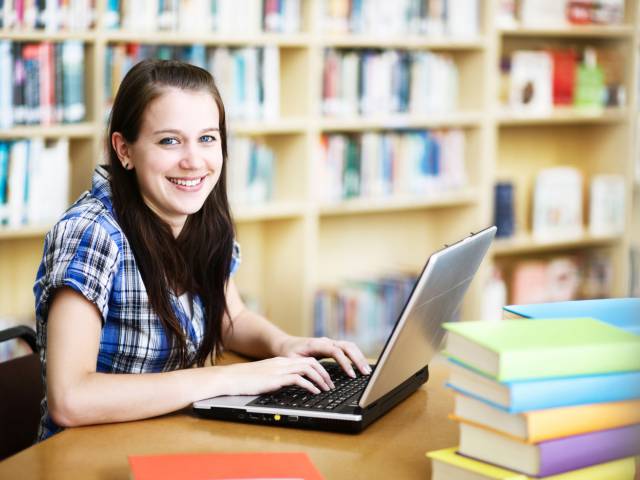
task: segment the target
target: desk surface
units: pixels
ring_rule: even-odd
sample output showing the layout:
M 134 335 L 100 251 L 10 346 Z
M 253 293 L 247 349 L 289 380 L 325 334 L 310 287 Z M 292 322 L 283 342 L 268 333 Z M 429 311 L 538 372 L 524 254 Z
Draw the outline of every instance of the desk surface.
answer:
M 430 366 L 430 379 L 422 388 L 359 434 L 352 435 L 225 422 L 198 418 L 186 411 L 142 421 L 69 429 L 0 463 L 0 479 L 96 479 L 125 480 L 129 478 L 128 455 L 192 452 L 253 451 L 304 451 L 327 480 L 347 478 L 358 479 L 396 478 L 401 479 L 430 479 L 430 463 L 425 456 L 425 451 L 454 446 L 458 439 L 457 425 L 446 417 L 453 409 L 453 396 L 444 386 L 448 368 L 440 362 Z

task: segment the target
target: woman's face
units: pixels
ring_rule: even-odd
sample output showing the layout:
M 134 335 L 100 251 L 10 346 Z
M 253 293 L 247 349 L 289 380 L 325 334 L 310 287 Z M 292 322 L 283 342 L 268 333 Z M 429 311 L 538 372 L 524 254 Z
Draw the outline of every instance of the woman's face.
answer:
M 175 237 L 179 234 L 188 216 L 200 210 L 220 177 L 223 161 L 221 137 L 219 129 L 219 111 L 212 95 L 206 91 L 192 91 L 175 88 L 167 88 L 162 95 L 149 104 L 144 113 L 139 136 L 136 142 L 127 146 L 130 162 L 134 169 L 142 196 L 147 206 L 171 226 Z

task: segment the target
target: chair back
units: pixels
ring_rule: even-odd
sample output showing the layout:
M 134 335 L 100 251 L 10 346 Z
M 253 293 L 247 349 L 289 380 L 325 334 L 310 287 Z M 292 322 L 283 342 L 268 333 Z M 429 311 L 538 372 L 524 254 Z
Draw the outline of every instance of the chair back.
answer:
M 12 455 L 33 444 L 36 438 L 40 417 L 40 403 L 44 393 L 40 375 L 41 365 L 37 351 L 35 331 L 31 327 L 19 326 L 0 331 L 0 342 L 21 338 L 32 348 L 33 353 L 0 363 L 0 460 Z

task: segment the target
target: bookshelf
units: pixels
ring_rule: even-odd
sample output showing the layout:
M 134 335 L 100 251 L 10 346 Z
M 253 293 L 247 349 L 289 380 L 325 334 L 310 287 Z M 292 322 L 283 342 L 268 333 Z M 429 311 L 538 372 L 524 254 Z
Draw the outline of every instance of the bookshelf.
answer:
M 293 334 L 312 334 L 314 293 L 320 288 L 340 286 L 341 282 L 398 271 L 416 273 L 432 251 L 492 222 L 494 181 L 507 177 L 516 183 L 517 237 L 496 243 L 468 293 L 461 316 L 466 319 L 477 318 L 491 265 L 507 265 L 516 258 L 604 249 L 613 260 L 614 273 L 613 296 L 627 294 L 628 258 L 631 242 L 639 243 L 638 210 L 627 209 L 627 225 L 636 224 L 621 235 L 601 238 L 585 235 L 581 238 L 540 243 L 531 239 L 531 187 L 536 173 L 544 167 L 568 163 L 578 167 L 587 178 L 596 173 L 619 173 L 629 178 L 627 204 L 632 205 L 633 132 L 637 119 L 636 82 L 638 55 L 630 55 L 625 81 L 629 95 L 624 106 L 590 113 L 569 108 L 557 109 L 548 115 L 517 115 L 504 110 L 498 103 L 499 59 L 503 53 L 526 47 L 593 43 L 610 46 L 625 53 L 636 52 L 640 37 L 637 2 L 628 0 L 625 25 L 612 27 L 523 28 L 501 29 L 494 22 L 496 0 L 480 0 L 480 34 L 467 38 L 331 33 L 323 32 L 323 0 L 302 0 L 300 33 L 254 33 L 132 32 L 105 28 L 106 0 L 97 0 L 97 25 L 86 32 L 0 31 L 0 39 L 29 42 L 79 40 L 85 45 L 86 120 L 77 124 L 47 126 L 18 126 L 0 131 L 0 140 L 41 137 L 70 139 L 71 161 L 71 201 L 89 186 L 93 166 L 101 160 L 104 137 L 106 53 L 110 46 L 132 42 L 150 45 L 225 47 L 234 48 L 272 46 L 279 50 L 280 114 L 275 120 L 230 119 L 229 131 L 232 136 L 250 137 L 267 145 L 275 154 L 276 164 L 273 200 L 259 206 L 232 204 L 244 261 L 236 279 L 247 300 Z M 398 132 L 422 130 L 460 129 L 465 137 L 466 184 L 461 188 L 428 196 L 400 196 L 352 199 L 331 203 L 320 200 L 317 169 L 322 161 L 321 137 L 332 134 L 359 135 L 368 132 Z M 330 117 L 322 114 L 323 67 L 326 48 L 360 53 L 375 49 L 399 49 L 411 53 L 430 52 L 450 58 L 460 73 L 456 109 L 435 113 L 377 113 L 360 116 Z M 28 317 L 33 311 L 32 285 L 48 225 L 0 229 L 0 316 Z

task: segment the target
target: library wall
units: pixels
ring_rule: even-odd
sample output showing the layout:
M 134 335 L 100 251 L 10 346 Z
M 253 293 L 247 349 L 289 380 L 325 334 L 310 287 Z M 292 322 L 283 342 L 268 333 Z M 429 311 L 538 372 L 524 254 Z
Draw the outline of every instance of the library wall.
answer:
M 360 2 L 317 0 L 210 0 L 203 2 L 71 0 L 67 10 L 33 11 L 22 17 L 13 7 L 21 2 L 5 1 L 0 10 L 0 318 L 3 322 L 30 321 L 33 316 L 32 286 L 46 233 L 61 212 L 52 207 L 46 217 L 40 208 L 48 199 L 14 193 L 19 164 L 33 187 L 48 180 L 45 168 L 28 171 L 28 152 L 45 151 L 65 174 L 54 185 L 68 204 L 90 186 L 91 171 L 104 157 L 105 127 L 111 102 L 124 73 L 141 58 L 179 58 L 206 67 L 215 75 L 228 111 L 230 143 L 228 188 L 244 259 L 236 279 L 246 303 L 293 333 L 338 335 L 359 340 L 357 323 L 374 310 L 380 332 L 363 339 L 372 354 L 429 253 L 496 221 L 502 230 L 465 298 L 461 319 L 498 317 L 500 303 L 547 299 L 543 279 L 569 278 L 573 283 L 561 291 L 576 297 L 640 294 L 640 195 L 639 96 L 640 19 L 637 0 L 615 2 L 611 17 L 578 25 L 571 18 L 554 18 L 542 8 L 517 9 L 529 1 L 461 0 L 387 2 L 371 0 Z M 562 205 L 544 204 L 543 174 L 568 166 L 567 185 L 578 175 L 578 219 L 570 235 L 558 225 L 543 225 L 550 234 L 540 235 L 535 210 L 562 213 Z M 592 217 L 593 184 L 597 177 L 605 215 L 596 230 Z M 518 285 L 537 282 L 536 296 L 530 297 Z M 607 224 L 607 218 L 623 216 L 622 227 Z M 16 75 L 15 60 L 30 74 Z M 614 191 L 621 184 L 622 211 Z M 570 71 L 570 81 L 551 72 Z

